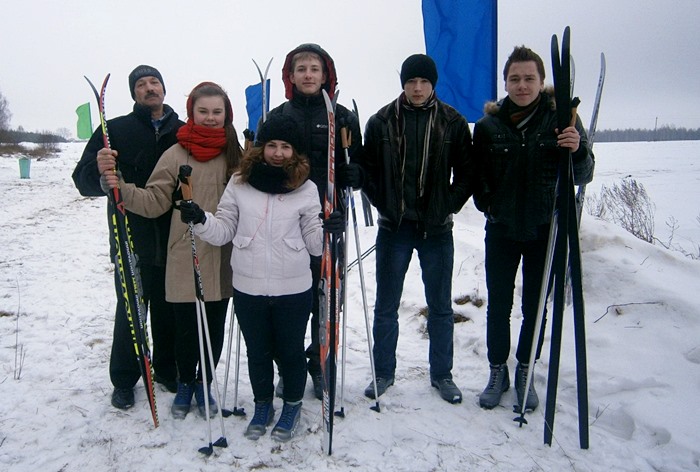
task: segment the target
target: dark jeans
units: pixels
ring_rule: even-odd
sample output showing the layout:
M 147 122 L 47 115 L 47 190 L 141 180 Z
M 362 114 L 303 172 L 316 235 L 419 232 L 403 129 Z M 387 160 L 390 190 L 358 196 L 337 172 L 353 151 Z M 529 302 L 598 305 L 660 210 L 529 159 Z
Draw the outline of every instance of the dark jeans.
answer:
M 151 265 L 140 265 L 140 272 L 142 283 L 144 301 L 150 315 L 151 331 L 153 339 L 152 361 L 155 373 L 166 380 L 174 380 L 178 377 L 175 359 L 175 338 L 174 323 L 171 304 L 165 301 L 165 267 L 159 267 Z M 112 384 L 117 388 L 133 388 L 141 375 L 134 348 L 134 343 L 130 325 L 126 314 L 124 301 L 117 268 L 115 268 L 114 276 L 115 290 L 117 298 L 109 371 Z
M 306 356 L 308 359 L 308 370 L 310 374 L 321 373 L 320 358 L 320 340 L 319 295 L 318 290 L 319 288 L 322 256 L 310 256 L 310 266 L 312 274 L 312 298 L 310 327 L 311 331 L 311 343 L 306 350 Z
M 396 367 L 396 351 L 399 333 L 398 313 L 405 277 L 414 249 L 417 251 L 422 271 L 424 290 L 429 312 L 427 324 L 430 341 L 429 354 L 430 372 L 431 380 L 452 379 L 454 318 L 451 302 L 451 287 L 454 252 L 454 245 L 451 231 L 424 238 L 422 233 L 417 230 L 415 222 L 403 222 L 396 233 L 379 227 L 376 242 L 376 278 L 377 282 L 373 332 L 374 342 L 373 351 L 377 376 L 386 378 L 394 375 Z
M 176 354 L 180 382 L 187 383 L 192 383 L 195 379 L 202 380 L 202 367 L 200 359 L 199 335 L 197 318 L 196 303 L 173 303 L 177 339 Z M 205 302 L 204 306 L 206 311 L 207 322 L 211 343 L 214 366 L 218 365 L 223 346 L 224 336 L 224 329 L 229 298 L 218 301 Z M 212 375 L 205 335 L 202 331 L 202 338 L 204 342 L 205 366 L 207 383 L 211 383 Z
M 246 343 L 249 374 L 255 402 L 272 400 L 274 392 L 273 378 L 274 374 L 273 359 L 277 357 L 284 382 L 284 400 L 288 402 L 300 401 L 303 397 L 307 373 L 304 345 L 305 334 L 312 302 L 312 289 L 301 293 L 281 296 L 256 296 L 243 293 L 234 289 L 234 303 L 237 318 Z
M 497 231 L 490 230 L 487 224 L 485 240 L 485 265 L 488 296 L 487 321 L 487 345 L 489 362 L 493 365 L 506 363 L 510 350 L 510 321 L 517 270 L 522 259 L 522 303 L 521 308 L 523 316 L 516 355 L 516 359 L 521 363 L 528 363 L 532 344 L 547 247 L 547 240 L 540 239 L 532 241 L 517 241 L 504 237 Z M 543 340 L 544 322 L 539 337 L 536 358 L 539 358 Z

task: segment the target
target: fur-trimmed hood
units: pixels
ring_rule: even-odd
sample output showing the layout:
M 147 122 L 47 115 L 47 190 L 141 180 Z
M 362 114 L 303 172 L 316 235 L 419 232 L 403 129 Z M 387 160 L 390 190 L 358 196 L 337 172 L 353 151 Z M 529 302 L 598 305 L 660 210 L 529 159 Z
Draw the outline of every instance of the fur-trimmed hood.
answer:
M 497 115 L 500 110 L 502 105 L 505 98 L 503 98 L 497 101 L 492 101 L 486 102 L 484 106 L 483 111 L 485 115 Z M 546 85 L 543 91 L 549 102 L 550 106 L 552 110 L 556 110 L 556 103 L 554 97 L 554 89 L 553 85 Z

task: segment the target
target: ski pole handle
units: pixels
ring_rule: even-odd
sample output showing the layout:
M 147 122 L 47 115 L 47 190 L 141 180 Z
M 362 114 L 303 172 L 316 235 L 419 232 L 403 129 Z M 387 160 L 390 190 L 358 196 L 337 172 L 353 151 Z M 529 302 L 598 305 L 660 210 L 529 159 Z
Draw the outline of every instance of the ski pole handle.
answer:
M 181 165 L 179 169 L 178 179 L 181 183 L 181 188 L 184 200 L 188 201 L 192 201 L 192 189 L 189 181 L 192 173 L 192 167 L 188 165 Z
M 575 126 L 576 124 L 577 112 L 577 108 L 579 105 L 581 101 L 578 97 L 574 97 L 571 102 L 571 119 L 570 126 Z
M 349 132 L 346 126 L 343 126 L 340 131 L 341 131 L 341 139 L 342 147 L 347 150 L 350 146 L 351 142 L 351 132 Z

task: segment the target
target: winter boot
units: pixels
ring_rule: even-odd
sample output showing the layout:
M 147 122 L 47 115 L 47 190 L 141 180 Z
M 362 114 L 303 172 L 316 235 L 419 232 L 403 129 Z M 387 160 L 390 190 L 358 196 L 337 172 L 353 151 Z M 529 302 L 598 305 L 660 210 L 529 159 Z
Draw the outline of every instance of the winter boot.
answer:
M 515 384 L 517 404 L 516 407 L 517 411 L 522 411 L 522 403 L 528 375 L 529 367 L 528 365 L 518 363 L 516 367 L 515 376 Z M 539 399 L 534 386 L 534 368 L 531 380 L 527 393 L 527 397 L 525 405 L 525 411 L 533 411 L 539 406 Z
M 461 403 L 462 399 L 462 394 L 460 390 L 454 383 L 452 379 L 447 378 L 440 380 L 431 380 L 431 385 L 439 390 L 441 398 L 446 401 L 453 404 Z
M 289 441 L 294 435 L 299 422 L 302 404 L 301 400 L 296 402 L 285 402 L 279 419 L 272 431 L 270 436 L 275 440 L 283 442 Z
M 197 381 L 195 388 L 195 397 L 200 415 L 206 419 L 206 409 L 203 383 Z M 218 407 L 215 400 L 212 396 L 211 384 L 208 384 L 208 392 L 209 406 L 210 418 L 215 416 L 218 412 Z
M 323 399 L 323 377 L 321 371 L 317 372 L 309 372 L 313 385 L 314 395 L 316 399 L 321 400 Z
M 171 407 L 171 413 L 175 419 L 184 419 L 189 412 L 194 391 L 194 388 L 192 384 L 178 382 L 177 387 L 177 392 Z
M 255 409 L 254 416 L 244 432 L 245 437 L 251 440 L 257 440 L 258 438 L 266 433 L 266 427 L 270 425 L 274 418 L 274 409 L 272 400 L 255 402 Z
M 134 395 L 133 388 L 114 388 L 111 398 L 111 403 L 114 407 L 119 409 L 126 410 L 130 408 L 134 405 Z
M 377 396 L 383 395 L 390 386 L 394 384 L 394 377 L 393 376 L 389 377 L 376 377 L 377 391 Z M 374 381 L 370 383 L 366 389 L 365 388 L 364 395 L 369 398 L 375 399 Z
M 509 389 L 509 375 L 507 366 L 504 362 L 504 364 L 490 366 L 490 375 L 487 387 L 484 390 L 479 397 L 479 402 L 481 407 L 487 409 L 491 409 L 497 406 L 500 402 L 503 393 Z

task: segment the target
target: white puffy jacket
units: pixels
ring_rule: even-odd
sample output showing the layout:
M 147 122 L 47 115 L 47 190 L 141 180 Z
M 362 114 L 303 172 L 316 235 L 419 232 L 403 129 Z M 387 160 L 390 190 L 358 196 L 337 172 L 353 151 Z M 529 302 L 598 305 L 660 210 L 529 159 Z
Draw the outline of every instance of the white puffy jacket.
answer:
M 322 222 L 319 216 L 321 209 L 316 186 L 309 180 L 293 191 L 285 194 L 270 194 L 259 191 L 247 183 L 241 183 L 238 176 L 234 176 L 228 183 L 220 201 L 215 216 L 207 211 L 205 224 L 195 225 L 195 232 L 202 239 L 214 245 L 223 245 L 233 240 L 231 263 L 233 271 L 233 285 L 235 289 L 250 295 L 277 296 L 304 292 L 311 287 L 312 280 L 309 254 L 317 256 L 322 254 L 323 236 Z

